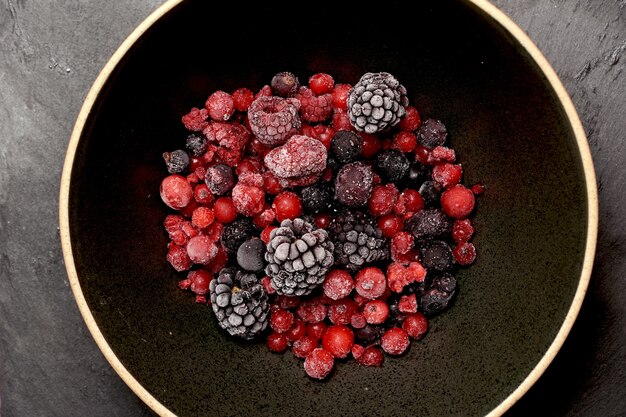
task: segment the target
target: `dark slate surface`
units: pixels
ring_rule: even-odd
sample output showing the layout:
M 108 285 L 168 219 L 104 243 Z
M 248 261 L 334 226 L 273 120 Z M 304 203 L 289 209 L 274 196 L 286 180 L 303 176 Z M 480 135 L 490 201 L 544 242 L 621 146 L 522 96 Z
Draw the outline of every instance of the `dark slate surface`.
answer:
M 76 306 L 65 273 L 58 235 L 58 194 L 61 169 L 71 129 L 88 88 L 115 49 L 142 19 L 163 2 L 158 0 L 134 0 L 107 2 L 92 0 L 3 0 L 0 5 L 0 411 L 4 417 L 58 416 L 132 417 L 153 415 L 112 370 L 90 336 Z M 536 416 L 616 417 L 626 415 L 626 235 L 625 218 L 626 152 L 624 148 L 626 133 L 626 0 L 496 0 L 492 1 L 514 19 L 540 47 L 565 84 L 579 112 L 589 138 L 598 178 L 600 201 L 600 223 L 598 248 L 592 281 L 580 315 L 562 350 L 537 384 L 505 416 Z

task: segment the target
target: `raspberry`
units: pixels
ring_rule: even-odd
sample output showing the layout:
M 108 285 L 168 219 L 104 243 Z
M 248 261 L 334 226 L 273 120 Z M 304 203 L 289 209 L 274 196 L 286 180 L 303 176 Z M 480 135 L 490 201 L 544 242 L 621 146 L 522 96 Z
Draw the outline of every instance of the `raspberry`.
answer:
M 348 84 L 339 83 L 335 85 L 332 91 L 332 105 L 335 110 L 339 110 L 347 112 L 347 99 L 351 90 L 352 86 Z
M 442 193 L 441 198 L 441 206 L 444 213 L 453 218 L 458 219 L 465 218 L 471 213 L 474 208 L 475 202 L 475 197 L 471 190 L 461 184 L 457 184 Z
M 273 76 L 270 85 L 271 89 L 274 94 L 281 97 L 293 97 L 297 92 L 300 85 L 299 80 L 297 76 L 290 72 L 280 72 Z
M 262 283 L 264 289 L 267 294 L 273 294 L 276 292 L 274 288 L 271 285 L 271 278 L 268 276 L 266 276 L 261 279 L 261 285 Z
M 396 203 L 399 196 L 399 192 L 395 185 L 390 183 L 385 185 L 378 185 L 373 188 L 368 201 L 368 206 L 371 214 L 377 217 L 391 213 Z
M 385 275 L 378 267 L 367 267 L 360 270 L 357 274 L 355 287 L 358 294 L 370 300 L 381 297 L 385 291 L 387 284 Z
M 192 262 L 188 255 L 187 250 L 183 247 L 173 243 L 168 244 L 168 252 L 166 257 L 167 261 L 171 264 L 174 269 L 179 272 L 187 270 L 192 267 Z
M 193 132 L 201 132 L 208 124 L 208 120 L 209 115 L 207 109 L 200 109 L 193 107 L 190 112 L 182 117 L 182 121 L 186 129 Z
M 266 343 L 269 350 L 274 353 L 281 353 L 285 351 L 289 345 L 289 341 L 286 335 L 274 332 L 272 332 L 267 338 Z
M 302 204 L 299 196 L 293 192 L 287 191 L 283 191 L 275 197 L 272 206 L 276 215 L 276 220 L 280 222 L 286 219 L 294 219 L 302 214 Z
M 307 327 L 307 335 L 317 341 L 321 339 L 327 328 L 328 327 L 326 323 L 322 321 L 315 323 L 309 323 Z
M 271 314 L 269 325 L 270 325 L 271 329 L 278 333 L 285 333 L 291 328 L 294 323 L 294 317 L 292 313 L 284 309 L 279 309 Z
M 382 232 L 383 236 L 387 238 L 391 238 L 392 237 L 403 229 L 404 225 L 404 220 L 399 216 L 392 214 L 387 214 L 379 218 L 377 223 Z
M 227 121 L 231 117 L 235 110 L 233 97 L 224 91 L 218 90 L 211 94 L 206 101 L 205 106 L 211 119 L 218 121 Z
M 198 229 L 189 221 L 188 220 L 184 220 L 181 224 L 180 226 L 180 230 L 189 238 L 197 236 L 199 233 Z
M 417 144 L 417 140 L 414 134 L 410 132 L 404 131 L 400 131 L 393 136 L 393 142 L 391 148 L 396 149 L 402 152 L 407 153 L 412 152 L 415 148 Z
M 427 272 L 420 262 L 416 261 L 413 261 L 406 267 L 396 262 L 391 263 L 387 268 L 387 277 L 389 288 L 396 293 L 400 293 L 405 286 L 413 282 L 423 282 L 426 277 Z
M 264 208 L 265 194 L 261 188 L 254 186 L 244 185 L 239 183 L 232 189 L 232 202 L 239 213 L 251 217 L 261 212 Z
M 410 232 L 402 231 L 395 234 L 392 238 L 390 247 L 391 257 L 393 261 L 404 264 L 405 257 L 413 248 L 414 242 L 414 238 Z M 407 265 L 410 262 L 406 262 Z
M 354 287 L 354 281 L 349 272 L 342 269 L 332 269 L 326 276 L 323 286 L 324 294 L 333 300 L 338 300 L 348 296 L 352 291 Z
M 322 122 L 330 117 L 332 112 L 332 94 L 327 92 L 316 96 L 311 89 L 305 86 L 301 86 L 298 91 L 295 97 L 301 102 L 300 113 L 303 120 L 312 123 Z
M 300 320 L 294 320 L 293 324 L 287 332 L 287 336 L 290 341 L 294 342 L 300 339 L 306 335 L 307 329 L 307 325 L 304 321 Z
M 208 293 L 209 289 L 209 284 L 212 278 L 211 274 L 207 270 L 203 269 L 199 269 L 194 271 L 190 271 L 187 276 L 187 280 L 189 281 L 191 291 L 198 295 L 204 295 Z
M 333 325 L 328 327 L 322 338 L 322 347 L 329 352 L 336 358 L 344 358 L 348 356 L 354 343 L 354 334 L 350 328 L 344 325 Z
M 419 114 L 416 108 L 412 106 L 406 106 L 405 108 L 406 112 L 405 116 L 402 118 L 398 124 L 398 128 L 402 131 L 414 131 L 419 128 L 421 123 L 421 119 Z
M 182 216 L 173 214 L 168 214 L 165 218 L 163 223 L 164 225 L 165 230 L 170 234 L 176 231 L 179 231 L 183 222 L 184 222 L 184 218 Z
M 416 312 L 412 314 L 408 314 L 402 324 L 403 331 L 405 330 L 409 337 L 418 340 L 422 338 L 428 329 L 428 320 L 421 312 Z
M 313 338 L 308 336 L 304 336 L 293 342 L 292 351 L 296 357 L 303 359 L 307 357 L 314 349 L 318 347 L 318 342 Z
M 452 164 L 447 162 L 435 165 L 432 170 L 432 180 L 439 184 L 446 189 L 460 182 L 462 177 L 462 168 L 460 164 Z
M 360 356 L 356 360 L 359 365 L 366 366 L 381 366 L 384 360 L 384 356 L 382 352 L 377 348 L 373 346 L 369 346 L 371 347 L 366 347 Z
M 321 322 L 326 318 L 327 312 L 327 307 L 318 301 L 313 299 L 314 300 L 306 300 L 300 303 L 296 311 L 296 315 L 301 319 L 308 323 L 317 323 Z
M 199 235 L 190 239 L 186 246 L 186 249 L 189 257 L 195 264 L 207 264 L 214 259 L 218 252 L 218 248 L 213 241 L 211 241 L 206 235 Z
M 398 310 L 402 313 L 407 314 L 412 313 L 416 313 L 418 308 L 416 294 L 411 294 L 409 295 L 403 295 L 400 299 L 398 303 Z
M 263 96 L 254 100 L 250 105 L 248 111 L 248 118 L 252 132 L 262 144 L 272 147 L 285 143 L 289 137 L 297 132 L 301 125 L 301 121 L 298 112 L 300 108 L 300 103 L 297 99 L 289 98 L 285 99 L 277 96 L 273 96 L 267 97 Z
M 308 376 L 312 378 L 322 380 L 328 376 L 334 367 L 334 359 L 332 354 L 323 348 L 314 348 L 307 356 L 304 362 L 304 368 Z
M 362 313 L 365 318 L 367 323 L 372 324 L 383 324 L 389 315 L 389 307 L 384 301 L 380 300 L 373 300 L 366 303 Z
M 213 207 L 214 213 L 216 220 L 224 224 L 233 222 L 237 217 L 237 211 L 231 198 L 229 197 L 219 197 L 215 202 Z
M 407 332 L 401 328 L 396 327 L 392 327 L 384 333 L 381 339 L 381 346 L 384 351 L 389 354 L 396 356 L 401 354 L 405 352 L 409 345 L 410 341 Z
M 193 195 L 193 188 L 185 178 L 178 174 L 172 174 L 163 179 L 160 186 L 160 196 L 164 203 L 169 207 L 173 209 L 180 209 L 186 207 L 192 199 Z
M 472 243 L 466 242 L 460 242 L 453 250 L 453 254 L 456 262 L 460 265 L 466 266 L 471 265 L 475 261 L 476 257 L 476 251 L 475 247 Z
M 332 93 L 335 84 L 334 80 L 332 76 L 326 73 L 318 73 L 313 75 L 309 79 L 309 87 L 313 93 L 317 96 L 328 93 Z
M 254 98 L 252 91 L 247 88 L 239 88 L 232 92 L 233 105 L 236 111 L 247 111 Z
M 192 224 L 197 227 L 202 229 L 208 227 L 214 220 L 214 215 L 212 210 L 208 207 L 200 206 L 193 211 L 192 218 Z
M 210 142 L 216 142 L 220 146 L 216 148 L 216 153 L 221 162 L 230 166 L 234 166 L 240 161 L 243 156 L 244 150 L 250 139 L 250 132 L 242 125 L 238 123 L 228 123 L 212 121 L 202 132 Z
M 309 185 L 317 181 L 326 167 L 327 150 L 321 142 L 308 136 L 297 135 L 293 135 L 284 145 L 277 147 L 272 150 L 265 156 L 264 161 L 266 166 L 277 179 L 294 179 L 309 178 L 312 180 Z
M 332 302 L 328 308 L 328 317 L 331 322 L 336 325 L 346 325 L 350 323 L 352 316 L 358 312 L 358 305 L 352 299 L 348 298 L 344 298 L 339 300 Z
M 455 151 L 450 148 L 442 146 L 438 146 L 432 150 L 428 156 L 427 163 L 431 165 L 443 162 L 447 162 L 451 163 L 455 161 L 456 157 Z
M 474 228 L 472 224 L 470 219 L 464 218 L 466 219 L 455 219 L 452 229 L 452 236 L 455 242 L 459 243 L 462 242 L 468 242 L 472 237 L 474 232 Z

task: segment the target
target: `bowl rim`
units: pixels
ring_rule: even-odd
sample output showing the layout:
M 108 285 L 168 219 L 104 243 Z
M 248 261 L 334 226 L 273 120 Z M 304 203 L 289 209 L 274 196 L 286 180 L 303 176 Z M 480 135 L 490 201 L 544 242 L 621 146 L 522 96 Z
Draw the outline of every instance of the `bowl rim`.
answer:
M 587 198 L 587 233 L 582 267 L 577 288 L 567 314 L 556 336 L 542 357 L 518 387 L 484 417 L 500 417 L 527 392 L 542 375 L 561 349 L 577 318 L 586 294 L 591 276 L 595 254 L 598 230 L 598 196 L 595 170 L 588 141 L 582 124 L 571 98 L 554 69 L 540 50 L 527 34 L 506 14 L 487 0 L 462 0 L 468 4 L 472 5 L 492 19 L 511 35 L 536 63 L 559 99 L 575 136 L 585 178 Z M 147 17 L 127 36 L 102 69 L 89 90 L 77 117 L 68 145 L 60 185 L 59 213 L 60 229 L 60 236 L 64 261 L 71 289 L 80 312 L 94 340 L 108 362 L 130 389 L 149 407 L 161 417 L 177 417 L 174 413 L 160 402 L 126 369 L 107 342 L 90 310 L 82 290 L 75 264 L 72 250 L 69 215 L 69 202 L 72 174 L 76 152 L 87 120 L 93 107 L 109 77 L 126 54 L 146 31 L 164 16 L 186 0 L 167 0 Z

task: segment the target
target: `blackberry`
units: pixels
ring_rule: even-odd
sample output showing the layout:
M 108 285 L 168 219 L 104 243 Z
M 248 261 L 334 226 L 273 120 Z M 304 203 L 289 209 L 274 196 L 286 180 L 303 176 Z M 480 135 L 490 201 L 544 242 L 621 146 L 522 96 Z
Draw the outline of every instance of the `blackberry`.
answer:
M 256 275 L 238 270 L 232 266 L 221 270 L 218 276 L 210 282 L 209 289 L 212 308 L 220 326 L 230 334 L 248 340 L 252 339 L 266 328 L 269 320 L 269 305 L 267 293 Z
M 339 163 L 344 164 L 355 161 L 360 155 L 362 148 L 362 141 L 360 137 L 353 132 L 346 130 L 339 130 L 334 135 L 331 140 L 330 148 L 333 154 Z
M 417 141 L 423 146 L 427 148 L 432 149 L 438 146 L 442 146 L 446 142 L 447 136 L 447 130 L 445 126 L 441 121 L 434 119 L 428 119 L 422 122 L 416 133 Z
M 382 232 L 377 226 L 374 219 L 362 211 L 357 211 L 347 210 L 332 219 L 328 227 L 329 232 L 335 248 L 335 264 L 354 272 L 362 268 L 365 263 L 369 263 L 387 259 L 389 258 L 389 250 L 387 242 L 383 237 Z
M 389 127 L 396 125 L 405 114 L 409 101 L 406 95 L 407 91 L 394 76 L 386 72 L 365 73 L 350 91 L 347 101 L 349 120 L 357 131 L 364 131 L 370 135 L 384 130 Z
M 278 96 L 283 97 L 293 97 L 298 91 L 300 85 L 299 80 L 297 76 L 290 72 L 279 72 L 271 79 L 270 87 L 273 93 Z
M 236 256 L 237 262 L 243 270 L 251 272 L 260 272 L 265 268 L 264 256 L 266 248 L 264 242 L 260 239 L 255 237 L 247 240 L 239 246 Z
M 441 191 L 439 186 L 434 181 L 430 180 L 425 180 L 422 184 L 418 190 L 423 199 L 426 206 L 439 206 L 440 200 Z
M 410 231 L 416 239 L 431 239 L 441 237 L 452 232 L 453 220 L 445 214 L 442 210 L 435 208 L 426 208 L 414 214 L 405 224 L 405 230 Z
M 221 237 L 221 241 L 226 250 L 232 253 L 235 253 L 243 243 L 255 234 L 255 228 L 252 222 L 249 218 L 242 218 L 224 226 Z
M 362 162 L 357 161 L 344 165 L 337 174 L 335 181 L 335 196 L 338 201 L 347 206 L 352 207 L 358 207 L 366 204 L 370 195 L 373 185 L 373 172 L 371 167 Z
M 186 147 L 195 157 L 202 156 L 207 150 L 208 146 L 208 142 L 205 136 L 201 134 L 197 133 L 193 133 L 187 137 L 186 142 Z
M 205 176 L 205 183 L 213 194 L 219 195 L 223 195 L 230 191 L 235 185 L 236 180 L 234 171 L 230 166 L 223 164 L 218 164 L 207 168 Z
M 374 160 L 374 168 L 379 175 L 385 180 L 389 182 L 395 182 L 401 180 L 405 175 L 409 169 L 410 163 L 407 157 L 400 151 L 395 149 L 391 149 L 379 153 Z
M 428 243 L 420 248 L 422 259 L 423 264 L 428 270 L 443 271 L 451 269 L 454 264 L 454 258 L 452 250 L 447 242 L 437 240 Z
M 331 188 L 329 186 L 322 184 L 316 184 L 303 188 L 301 191 L 301 200 L 304 212 L 308 214 L 316 214 L 318 213 L 330 209 L 333 197 Z
M 300 218 L 284 220 L 279 227 L 271 231 L 265 258 L 268 264 L 264 271 L 270 277 L 272 286 L 278 294 L 293 296 L 307 295 L 324 281 L 326 274 L 334 262 L 333 254 L 334 246 L 328 237 L 328 233 L 323 229 L 315 229 L 313 225 Z
M 425 316 L 431 317 L 443 311 L 448 307 L 456 292 L 457 284 L 456 278 L 450 274 L 444 274 L 434 278 L 431 286 L 422 293 L 420 297 L 420 303 L 421 309 Z
M 181 173 L 186 170 L 189 165 L 190 159 L 188 154 L 183 150 L 176 150 L 171 152 L 163 152 L 162 156 L 166 164 L 167 169 L 170 174 L 177 174 Z

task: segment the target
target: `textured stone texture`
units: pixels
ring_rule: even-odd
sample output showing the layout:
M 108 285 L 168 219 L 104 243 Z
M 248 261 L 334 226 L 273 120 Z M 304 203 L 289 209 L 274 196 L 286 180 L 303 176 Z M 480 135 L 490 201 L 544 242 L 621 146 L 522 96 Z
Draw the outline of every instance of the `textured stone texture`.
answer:
M 65 273 L 58 236 L 58 194 L 60 174 L 69 135 L 83 99 L 98 72 L 127 34 L 163 1 L 154 0 L 101 2 L 93 0 L 3 0 L 0 6 L 0 414 L 5 417 L 40 416 L 148 416 L 153 415 L 112 370 L 92 340 L 74 302 Z M 626 1 L 618 0 L 492 0 L 529 34 L 553 65 L 573 99 L 588 135 L 600 186 L 600 226 L 596 264 L 588 294 L 579 318 L 561 352 L 538 383 L 505 416 L 509 417 L 530 415 L 591 417 L 600 416 L 621 416 L 626 414 L 626 376 L 622 370 L 626 359 L 626 304 L 622 300 L 626 287 L 626 230 L 622 223 L 626 210 L 622 203 L 626 181 L 626 153 L 623 148 L 626 128 L 626 74 Z

